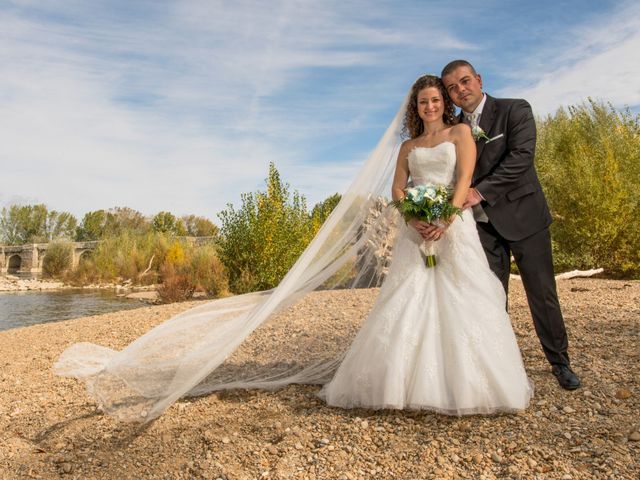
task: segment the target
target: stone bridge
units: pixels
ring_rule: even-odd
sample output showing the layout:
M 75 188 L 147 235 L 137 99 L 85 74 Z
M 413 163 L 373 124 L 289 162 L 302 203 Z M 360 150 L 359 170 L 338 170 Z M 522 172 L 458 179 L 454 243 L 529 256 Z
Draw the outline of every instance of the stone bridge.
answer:
M 15 246 L 0 246 L 0 275 L 4 275 L 9 274 L 24 277 L 33 277 L 40 276 L 43 271 L 43 262 L 46 251 L 49 245 L 48 243 L 40 243 L 38 244 L 27 244 Z M 70 242 L 73 248 L 72 261 L 72 268 L 75 268 L 79 263 L 83 255 L 87 254 L 96 248 L 100 241 L 89 241 L 87 242 Z M 193 245 L 200 246 L 214 242 L 216 237 L 177 237 Z
M 15 246 L 0 246 L 0 275 L 4 275 L 9 274 L 24 277 L 30 277 L 42 275 L 42 271 L 44 257 L 49 244 L 47 243 L 40 243 L 38 244 L 27 244 Z M 98 241 L 91 241 L 87 242 L 79 242 L 71 243 L 73 248 L 72 261 L 72 267 L 76 267 L 80 261 L 81 257 L 95 249 L 100 242 Z

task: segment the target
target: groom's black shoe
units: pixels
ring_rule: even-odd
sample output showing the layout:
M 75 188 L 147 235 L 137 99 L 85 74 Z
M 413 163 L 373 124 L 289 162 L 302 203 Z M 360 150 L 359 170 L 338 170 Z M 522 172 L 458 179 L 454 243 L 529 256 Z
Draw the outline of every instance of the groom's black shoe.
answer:
M 581 386 L 581 382 L 577 376 L 568 366 L 564 365 L 554 365 L 552 371 L 557 380 L 561 387 L 567 390 L 575 390 Z

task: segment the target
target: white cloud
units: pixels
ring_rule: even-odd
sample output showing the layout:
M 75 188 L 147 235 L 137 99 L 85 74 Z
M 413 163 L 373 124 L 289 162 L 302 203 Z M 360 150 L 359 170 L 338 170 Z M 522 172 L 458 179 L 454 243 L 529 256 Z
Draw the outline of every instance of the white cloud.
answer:
M 210 1 L 138 2 L 120 6 L 133 11 L 115 11 L 109 3 L 20 1 L 0 10 L 0 176 L 3 184 L 1 201 L 7 204 L 18 198 L 81 214 L 94 209 L 125 205 L 151 214 L 161 210 L 214 216 L 228 202 L 238 203 L 240 193 L 262 187 L 269 161 L 275 161 L 285 179 L 315 202 L 347 186 L 362 160 L 363 147 L 351 145 L 341 159 L 313 157 L 328 143 L 340 144 L 381 122 L 374 117 L 400 98 L 406 85 L 407 57 L 418 69 L 427 56 L 425 44 L 433 51 L 454 51 L 471 47 L 436 21 L 426 29 L 415 28 L 415 19 L 392 3 L 371 7 L 369 2 L 214 2 Z M 445 8 L 429 11 L 437 17 Z
M 561 106 L 579 104 L 590 98 L 611 102 L 615 107 L 640 106 L 640 63 L 637 59 L 640 48 L 640 6 L 628 2 L 609 17 L 598 17 L 592 23 L 574 28 L 565 33 L 563 42 L 542 48 L 532 60 L 527 62 L 516 74 L 527 78 L 528 86 L 517 82 L 500 93 L 505 96 L 515 96 L 528 99 L 538 115 L 553 113 Z

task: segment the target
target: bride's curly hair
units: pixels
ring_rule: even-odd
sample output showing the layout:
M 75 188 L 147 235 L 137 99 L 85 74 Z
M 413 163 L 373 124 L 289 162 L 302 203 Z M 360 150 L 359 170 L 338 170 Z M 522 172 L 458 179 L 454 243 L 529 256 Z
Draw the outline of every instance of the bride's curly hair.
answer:
M 402 134 L 410 138 L 416 138 L 424 132 L 423 120 L 419 117 L 417 106 L 417 98 L 418 94 L 422 89 L 430 87 L 436 87 L 440 92 L 444 100 L 444 105 L 443 120 L 446 125 L 454 125 L 458 123 L 458 119 L 455 115 L 455 107 L 447 92 L 441 79 L 434 75 L 423 75 L 415 81 L 412 87 L 407 109 L 404 120 Z

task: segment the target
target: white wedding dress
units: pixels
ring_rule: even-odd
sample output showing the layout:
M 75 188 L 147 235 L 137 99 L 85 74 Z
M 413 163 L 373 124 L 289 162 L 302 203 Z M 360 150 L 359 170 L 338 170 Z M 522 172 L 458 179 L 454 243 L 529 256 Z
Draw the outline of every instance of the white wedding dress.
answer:
M 518 411 L 526 408 L 533 393 L 505 306 L 506 299 L 502 285 L 490 269 L 479 239 L 471 210 L 465 210 L 435 245 L 437 264 L 434 268 L 427 268 L 419 248 L 422 239 L 414 229 L 403 225 L 394 252 L 392 266 L 369 316 L 365 321 L 331 381 L 318 393 L 328 404 L 345 408 L 357 407 L 405 409 L 426 409 L 452 415 L 493 413 L 500 411 Z M 412 181 L 416 185 L 425 183 L 454 184 L 456 156 L 454 143 L 445 142 L 431 148 L 419 147 L 411 151 L 408 158 Z

